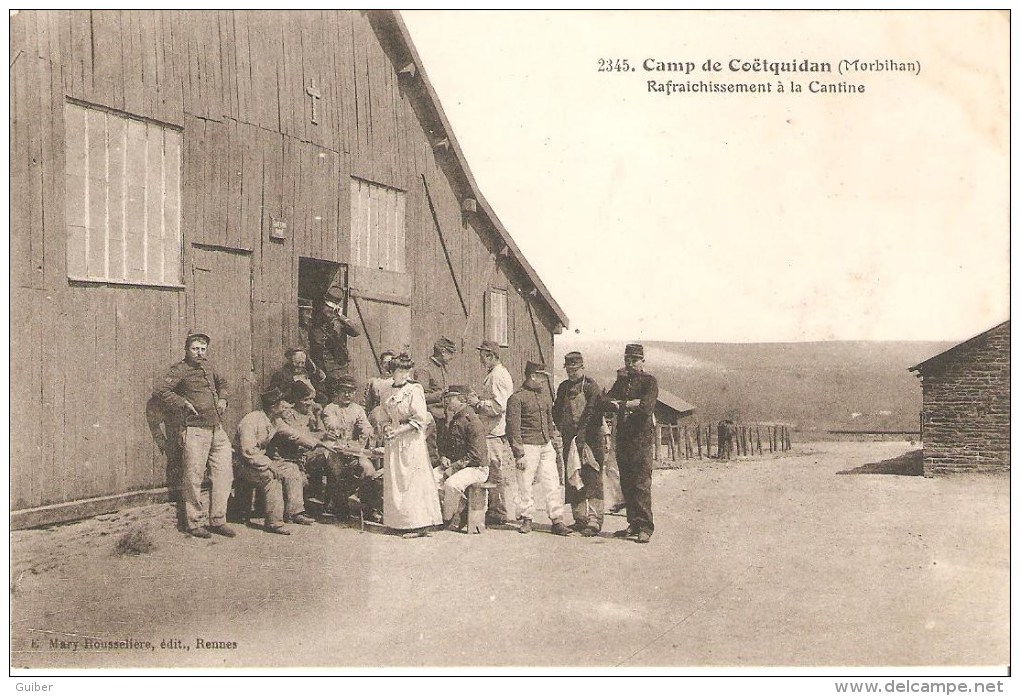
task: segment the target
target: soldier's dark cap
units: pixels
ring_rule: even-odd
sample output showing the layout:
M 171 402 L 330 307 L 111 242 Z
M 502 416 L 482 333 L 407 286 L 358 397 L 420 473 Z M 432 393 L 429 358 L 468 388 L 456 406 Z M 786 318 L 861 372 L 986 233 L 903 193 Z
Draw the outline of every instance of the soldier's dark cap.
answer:
M 340 288 L 334 287 L 330 287 L 326 292 L 323 298 L 324 301 L 336 304 L 342 303 L 344 298 L 344 293 Z
M 263 408 L 269 408 L 286 399 L 286 396 L 283 391 L 275 387 L 273 387 L 261 393 L 260 398 Z
M 302 380 L 295 380 L 289 388 L 287 396 L 288 400 L 294 402 L 302 400 L 315 395 L 315 389 L 306 382 Z
M 335 395 L 339 390 L 353 391 L 357 389 L 357 381 L 353 376 L 347 375 L 342 375 L 338 377 L 328 377 L 323 386 L 324 391 L 330 395 Z
M 495 340 L 483 340 L 481 344 L 476 349 L 480 351 L 485 351 L 493 354 L 498 356 L 500 352 L 500 346 Z
M 305 348 L 301 346 L 292 346 L 286 350 L 284 354 L 286 358 L 290 358 L 298 352 L 305 353 L 307 352 Z
M 474 392 L 469 385 L 450 385 L 443 391 L 443 397 L 462 396 L 469 395 Z
M 584 365 L 583 357 L 581 353 L 576 351 L 568 352 L 564 357 L 564 367 L 583 367 Z
M 643 345 L 639 344 L 627 344 L 625 348 L 625 357 L 635 357 L 639 358 L 644 359 L 644 349 Z
M 547 375 L 549 374 L 544 363 L 528 360 L 524 371 L 526 375 L 538 373 Z
M 201 331 L 191 330 L 186 337 L 185 346 L 189 346 L 193 340 L 198 339 L 204 340 L 205 344 L 210 344 L 211 340 L 208 334 Z
M 457 349 L 455 343 L 450 339 L 446 337 L 441 337 L 434 343 L 434 352 L 441 352 L 456 353 Z

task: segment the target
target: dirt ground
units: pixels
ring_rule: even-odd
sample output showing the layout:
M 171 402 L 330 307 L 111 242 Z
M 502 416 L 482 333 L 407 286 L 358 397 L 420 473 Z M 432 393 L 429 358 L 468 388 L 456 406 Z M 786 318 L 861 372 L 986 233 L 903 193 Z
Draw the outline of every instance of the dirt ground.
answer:
M 798 444 L 790 457 L 725 462 L 697 461 L 678 469 L 655 471 L 653 489 L 656 533 L 648 546 L 610 537 L 626 520 L 610 515 L 601 538 L 555 537 L 543 526 L 527 537 L 507 528 L 472 536 L 443 532 L 415 541 L 330 523 L 297 528 L 289 538 L 239 526 L 237 539 L 195 540 L 176 531 L 172 506 L 151 506 L 68 525 L 12 533 L 11 635 L 12 667 L 72 667 L 663 666 L 1006 665 L 1009 661 L 1009 481 L 1007 476 L 968 475 L 933 479 L 891 473 L 910 446 L 903 442 Z M 116 555 L 115 542 L 126 529 L 147 528 L 157 547 L 143 556 Z M 122 641 L 113 647 L 86 647 L 87 640 Z

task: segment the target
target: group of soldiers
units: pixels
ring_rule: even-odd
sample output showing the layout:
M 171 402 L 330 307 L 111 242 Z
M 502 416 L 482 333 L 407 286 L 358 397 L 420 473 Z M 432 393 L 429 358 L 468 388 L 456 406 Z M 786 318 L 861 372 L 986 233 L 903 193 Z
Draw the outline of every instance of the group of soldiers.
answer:
M 519 389 L 501 359 L 502 347 L 486 339 L 476 349 L 486 373 L 479 389 L 451 382 L 449 368 L 458 348 L 446 337 L 436 340 L 430 360 L 415 368 L 412 379 L 423 387 L 429 414 L 427 448 L 441 496 L 444 525 L 450 532 L 462 529 L 467 488 L 484 482 L 491 491 L 486 519 L 488 525 L 515 525 L 520 533 L 532 532 L 535 507 L 532 488 L 539 484 L 554 534 L 594 536 L 601 532 L 604 515 L 603 479 L 606 467 L 605 417 L 615 418 L 615 451 L 628 526 L 616 534 L 646 544 L 654 531 L 651 507 L 652 416 L 658 392 L 656 379 L 643 371 L 643 346 L 627 344 L 623 367 L 607 393 L 585 372 L 582 354 L 569 352 L 563 361 L 567 376 L 551 399 L 547 388 L 549 373 L 543 363 L 527 361 Z M 154 393 L 167 411 L 180 415 L 180 448 L 183 464 L 181 487 L 187 533 L 200 538 L 237 535 L 227 522 L 227 505 L 236 479 L 244 506 L 250 507 L 251 488 L 261 492 L 266 531 L 288 535 L 287 523 L 314 524 L 308 508 L 313 500 L 321 504 L 323 513 L 345 520 L 356 503 L 365 518 L 382 523 L 383 478 L 376 462 L 383 441 L 378 414 L 393 388 L 388 369 L 393 350 L 380 354 L 380 374 L 360 387 L 350 372 L 346 337 L 359 335 L 360 329 L 340 311 L 339 297 L 327 295 L 315 310 L 308 333 L 308 346 L 288 349 L 283 367 L 271 376 L 259 408 L 240 419 L 233 446 L 222 425 L 229 398 L 228 383 L 205 357 L 211 342 L 208 333 L 190 332 L 185 341 L 185 358 L 171 368 Z M 565 482 L 562 488 L 556 444 L 561 443 Z M 573 527 L 567 527 L 566 504 L 572 507 Z M 202 488 L 205 479 L 211 484 L 207 506 Z

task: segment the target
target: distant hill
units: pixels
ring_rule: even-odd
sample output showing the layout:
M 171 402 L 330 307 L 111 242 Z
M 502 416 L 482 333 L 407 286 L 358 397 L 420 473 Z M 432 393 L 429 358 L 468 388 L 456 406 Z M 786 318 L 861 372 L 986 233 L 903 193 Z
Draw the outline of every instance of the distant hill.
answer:
M 661 385 L 696 406 L 696 419 L 706 424 L 727 417 L 737 421 L 780 421 L 794 424 L 799 430 L 917 430 L 921 399 L 920 382 L 907 368 L 954 345 L 950 342 L 903 342 L 834 341 L 824 342 L 750 344 L 645 342 L 647 371 L 657 376 Z M 579 340 L 570 336 L 560 336 L 556 344 L 556 383 L 563 379 L 562 356 L 571 349 L 583 351 L 588 373 L 607 389 L 612 383 L 616 369 L 622 366 L 623 342 Z

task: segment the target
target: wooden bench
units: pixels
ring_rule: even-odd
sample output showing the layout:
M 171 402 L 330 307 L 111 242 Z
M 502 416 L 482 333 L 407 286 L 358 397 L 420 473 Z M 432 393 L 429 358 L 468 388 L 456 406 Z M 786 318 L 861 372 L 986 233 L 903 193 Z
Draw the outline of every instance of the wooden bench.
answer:
M 487 482 L 473 484 L 467 488 L 468 511 L 467 534 L 482 533 L 485 529 L 485 520 L 488 502 L 488 490 L 496 488 L 498 484 Z

